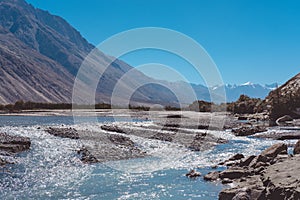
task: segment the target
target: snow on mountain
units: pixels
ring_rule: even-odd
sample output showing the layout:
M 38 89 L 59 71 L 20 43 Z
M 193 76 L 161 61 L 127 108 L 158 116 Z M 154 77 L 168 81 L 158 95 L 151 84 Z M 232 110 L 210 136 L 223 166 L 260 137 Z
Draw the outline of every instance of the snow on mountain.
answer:
M 228 102 L 236 101 L 239 97 L 239 96 L 243 94 L 249 96 L 253 98 L 259 98 L 264 99 L 270 92 L 276 88 L 278 84 L 276 83 L 263 85 L 259 84 L 255 84 L 251 82 L 247 82 L 239 85 L 233 84 L 234 85 L 228 84 L 227 85 L 226 83 L 225 88 L 227 99 Z M 216 86 L 211 89 L 216 93 L 217 93 L 221 90 L 221 86 Z
M 243 84 L 240 85 L 243 86 L 251 86 L 255 85 L 251 82 L 247 82 Z

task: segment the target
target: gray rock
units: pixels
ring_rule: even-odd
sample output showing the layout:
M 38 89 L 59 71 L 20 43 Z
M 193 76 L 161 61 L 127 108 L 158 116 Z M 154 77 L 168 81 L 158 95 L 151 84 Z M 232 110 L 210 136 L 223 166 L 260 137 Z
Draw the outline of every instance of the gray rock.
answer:
M 196 171 L 197 170 L 192 170 L 186 174 L 187 177 L 192 178 L 196 178 L 201 176 L 201 173 Z
M 222 184 L 228 184 L 233 182 L 231 179 L 225 178 L 222 180 Z
M 237 165 L 241 167 L 248 166 L 249 166 L 251 162 L 252 162 L 255 157 L 256 159 L 256 156 L 252 155 L 243 160 L 241 160 L 239 164 Z
M 239 166 L 239 162 L 238 161 L 242 162 L 241 158 L 242 160 L 244 157 L 244 155 L 243 154 L 239 154 L 239 153 L 229 158 L 229 159 L 219 163 L 219 165 L 232 166 Z
M 209 172 L 208 174 L 204 176 L 204 180 L 209 181 L 214 181 L 218 179 L 219 179 L 220 172 L 218 171 L 212 171 L 214 172 Z
M 259 199 L 261 200 L 266 199 L 287 200 L 300 199 L 300 178 L 299 173 L 300 159 L 299 155 L 290 156 L 281 154 L 282 152 L 286 153 L 286 144 L 276 144 L 267 149 L 257 156 L 251 156 L 246 158 L 247 162 L 243 168 L 232 167 L 220 173 L 219 177 L 222 179 L 222 183 L 226 183 L 229 178 L 236 187 L 222 190 L 219 195 L 219 199 Z M 239 164 L 246 161 L 243 159 Z
M 243 189 L 239 188 L 228 188 L 230 189 L 225 189 L 220 192 L 219 195 L 219 200 L 233 200 L 233 198 L 236 198 L 234 197 L 239 198 L 237 197 L 235 196 L 240 193 L 245 192 Z
M 255 164 L 254 168 L 257 168 L 269 166 L 270 165 L 266 162 L 263 162 L 259 161 Z
M 277 143 L 279 144 L 275 144 L 263 151 L 260 155 L 263 156 L 270 158 L 274 158 L 279 154 L 287 154 L 287 145 L 283 143 Z
M 233 131 L 234 135 L 239 136 L 248 136 L 252 135 L 256 133 L 268 131 L 267 130 L 265 127 L 259 126 L 243 126 L 239 128 L 236 128 L 232 129 L 232 133 Z
M 103 130 L 113 132 L 121 133 L 125 133 L 125 131 L 117 126 L 113 125 L 102 125 L 101 128 Z
M 285 115 L 281 117 L 276 120 L 276 124 L 279 126 L 285 124 L 285 122 L 290 121 L 294 120 L 293 119 L 292 117 L 288 115 Z
M 240 153 L 236 154 L 227 160 L 232 161 L 239 160 L 245 157 L 244 156 L 243 154 L 238 154 Z
M 78 139 L 79 139 L 79 135 L 76 129 L 72 128 L 54 128 L 50 127 L 45 131 L 52 135 L 63 138 Z
M 293 152 L 294 156 L 296 154 L 300 154 L 300 140 L 298 140 L 298 141 L 295 145 Z
M 261 174 L 262 171 L 266 169 L 265 168 L 264 166 L 257 166 L 259 167 L 255 167 L 253 172 L 254 172 L 255 175 L 257 175 Z
M 248 193 L 243 191 L 244 192 L 240 192 L 235 195 L 232 199 L 233 200 L 251 200 L 251 199 Z
M 255 160 L 255 164 L 250 166 L 254 167 L 259 163 L 266 163 L 271 161 L 274 157 L 269 157 L 262 155 L 258 155 Z
M 243 177 L 244 177 L 250 174 L 249 171 L 246 170 L 242 168 L 230 168 L 220 173 L 219 177 L 222 179 L 228 178 L 229 179 L 237 179 Z
M 267 167 L 263 175 L 264 184 L 267 189 L 266 198 L 269 199 L 300 199 L 295 197 L 299 197 L 300 192 L 299 187 L 300 189 L 300 172 L 299 174 L 300 166 L 300 159 L 299 155 L 292 157 L 288 157 L 281 162 L 278 162 L 271 166 Z

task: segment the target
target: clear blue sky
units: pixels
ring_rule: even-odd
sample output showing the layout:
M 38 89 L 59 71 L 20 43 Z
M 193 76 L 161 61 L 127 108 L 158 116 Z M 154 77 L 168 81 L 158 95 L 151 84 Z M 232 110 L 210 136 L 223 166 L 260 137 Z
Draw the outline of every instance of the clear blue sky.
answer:
M 48 11 L 64 18 L 72 25 L 90 42 L 95 45 L 115 34 L 133 28 L 152 26 L 168 28 L 181 32 L 193 38 L 203 46 L 217 64 L 225 83 L 243 83 L 249 81 L 263 84 L 276 82 L 283 83 L 300 71 L 300 1 L 294 0 L 281 1 L 271 0 L 224 0 L 220 1 L 202 0 L 177 1 L 173 0 L 90 0 L 26 0 L 34 6 Z M 157 52 L 151 52 L 146 56 L 141 53 L 125 56 L 123 59 L 133 66 L 153 61 L 171 65 L 176 69 L 180 71 L 192 82 L 201 82 L 194 74 L 190 67 L 183 67 L 182 62 L 173 61 L 171 56 L 165 55 L 157 56 Z

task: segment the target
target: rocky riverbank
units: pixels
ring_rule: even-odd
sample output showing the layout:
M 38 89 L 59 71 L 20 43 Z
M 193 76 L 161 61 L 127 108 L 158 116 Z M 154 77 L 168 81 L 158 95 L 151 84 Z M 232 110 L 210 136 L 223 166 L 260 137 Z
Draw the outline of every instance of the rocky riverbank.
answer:
M 270 147 L 257 156 L 253 155 L 245 158 L 242 154 L 238 154 L 222 163 L 220 163 L 228 168 L 223 171 L 214 171 L 204 176 L 204 179 L 208 181 L 220 181 L 224 184 L 228 184 L 232 187 L 221 191 L 218 198 L 222 200 L 243 199 L 249 200 L 262 199 L 276 199 L 280 200 L 291 199 L 300 199 L 300 159 L 299 150 L 300 142 L 298 142 L 295 148 L 294 155 L 287 155 L 287 145 L 283 143 L 276 144 Z

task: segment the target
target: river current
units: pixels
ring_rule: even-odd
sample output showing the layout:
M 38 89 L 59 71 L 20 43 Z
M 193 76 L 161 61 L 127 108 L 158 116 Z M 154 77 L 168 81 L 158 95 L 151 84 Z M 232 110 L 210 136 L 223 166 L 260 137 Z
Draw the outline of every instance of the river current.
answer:
M 131 139 L 151 155 L 143 158 L 95 164 L 83 164 L 75 151 L 83 144 L 78 140 L 55 137 L 45 132 L 44 129 L 50 126 L 71 126 L 78 129 L 96 130 L 101 123 L 121 123 L 130 126 L 130 122 L 125 118 L 122 122 L 114 122 L 114 118 L 104 117 L 98 118 L 99 123 L 89 123 L 89 117 L 82 118 L 83 123 L 73 124 L 73 117 L 59 116 L 38 117 L 28 116 L 0 116 L 1 125 L 0 132 L 29 137 L 32 143 L 30 151 L 22 153 L 14 158 L 10 158 L 14 165 L 9 165 L 0 171 L 0 199 L 126 199 L 217 199 L 220 191 L 226 187 L 217 182 L 205 182 L 202 177 L 195 179 L 189 179 L 184 176 L 190 169 L 195 168 L 203 175 L 213 170 L 210 168 L 238 152 L 247 155 L 257 154 L 262 150 L 276 142 L 272 140 L 264 140 L 246 137 L 236 137 L 225 131 L 210 131 L 210 133 L 229 140 L 229 143 L 219 145 L 211 150 L 200 152 L 193 152 L 177 145 L 166 142 L 136 137 L 132 136 Z M 151 124 L 151 121 L 141 121 L 137 120 L 136 123 Z

